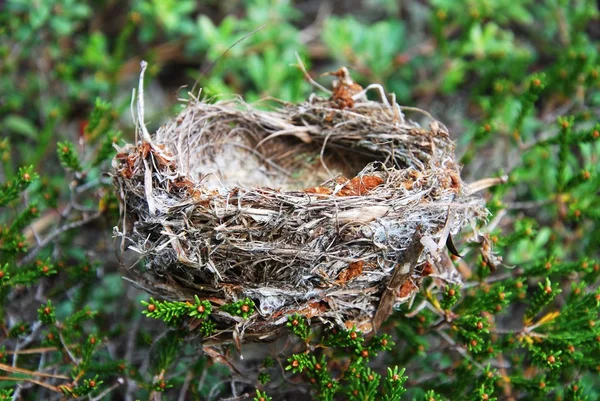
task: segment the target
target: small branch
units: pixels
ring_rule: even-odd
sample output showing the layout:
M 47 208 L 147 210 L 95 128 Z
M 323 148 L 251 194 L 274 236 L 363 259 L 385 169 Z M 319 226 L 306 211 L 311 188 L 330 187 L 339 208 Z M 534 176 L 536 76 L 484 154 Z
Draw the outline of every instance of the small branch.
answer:
M 0 370 L 12 373 L 19 373 L 28 375 L 41 377 L 48 378 L 52 378 L 70 380 L 70 377 L 61 375 L 57 375 L 29 370 L 8 365 L 0 363 Z
M 138 134 L 139 130 L 136 117 L 134 110 L 135 101 L 136 93 L 135 88 L 132 89 L 132 94 L 130 104 L 130 111 L 133 123 L 134 123 L 135 129 L 135 143 L 137 147 L 138 141 Z
M 158 391 L 157 391 L 153 389 L 149 395 L 149 399 L 152 401 L 161 401 L 162 399 L 162 392 Z M 159 372 L 159 374 L 154 376 L 153 379 L 153 383 L 157 383 L 163 380 L 164 380 L 165 371 L 164 369 Z
M 115 383 L 110 387 L 102 392 L 96 396 L 92 398 L 90 398 L 90 401 L 100 401 L 109 393 L 114 390 L 118 387 L 122 385 L 124 381 L 122 378 L 118 378 L 116 383 Z
M 226 380 L 222 380 L 214 384 L 209 393 L 208 398 L 207 396 L 208 400 L 214 399 L 213 398 L 218 394 L 220 386 L 228 383 L 232 379 L 224 379 Z
M 239 396 L 235 396 L 228 398 L 221 398 L 220 401 L 235 401 L 242 400 L 250 398 L 250 394 L 248 393 L 246 393 Z
M 457 344 L 456 343 L 448 334 L 443 331 L 439 330 L 441 331 L 436 331 L 437 334 L 445 340 L 448 344 L 452 346 L 453 349 L 466 359 L 467 359 L 481 370 L 485 370 L 485 368 L 478 362 L 471 358 L 467 352 L 467 351 Z
M 144 120 L 144 75 L 148 64 L 143 59 L 140 64 L 141 68 L 138 89 L 137 107 L 138 117 L 138 121 L 142 131 L 142 136 L 144 141 L 148 143 L 152 143 L 150 135 L 145 125 Z
M 506 207 L 509 209 L 525 209 L 536 208 L 547 205 L 553 203 L 552 200 L 546 199 L 542 200 L 532 201 L 514 202 L 506 203 Z
M 370 84 L 360 92 L 352 96 L 352 99 L 355 101 L 362 98 L 366 96 L 366 93 L 370 90 L 374 90 L 379 93 L 381 100 L 381 101 L 386 107 L 391 109 L 392 107 L 387 98 L 387 96 L 384 89 L 382 85 L 378 84 Z
M 469 190 L 473 193 L 475 193 L 491 187 L 497 185 L 505 183 L 509 180 L 507 175 L 504 175 L 500 177 L 491 178 L 487 178 L 476 181 L 468 185 Z
M 199 83 L 200 77 L 206 73 L 215 65 L 217 61 L 238 44 L 255 33 L 265 28 L 266 27 L 265 23 L 257 28 L 238 39 L 224 51 L 213 61 L 205 68 L 201 71 L 200 76 L 196 81 L 193 86 L 191 92 L 193 94 L 196 88 Z
M 464 283 L 463 287 L 464 289 L 478 287 L 485 283 L 486 284 L 490 284 L 499 281 L 501 281 L 512 278 L 513 276 L 517 276 L 523 272 L 520 270 L 516 269 L 511 271 L 505 272 L 501 274 L 495 275 L 488 278 L 482 282 L 478 281 Z
M 72 229 L 78 228 L 100 217 L 103 214 L 99 211 L 91 215 L 80 220 L 69 223 L 62 226 L 56 229 L 53 233 L 49 235 L 41 241 L 40 241 L 38 245 L 17 264 L 20 266 L 22 266 L 26 264 L 31 263 L 41 250 L 51 242 L 63 233 Z
M 508 378 L 509 377 L 505 366 L 504 359 L 502 353 L 499 353 L 497 358 L 499 363 L 499 371 L 504 383 L 502 385 L 504 391 L 504 395 L 506 396 L 508 401 L 517 401 L 513 395 L 512 387 Z
M 66 344 L 64 340 L 64 338 L 61 332 L 62 331 L 58 331 L 60 341 L 62 345 L 68 356 L 74 365 L 77 366 L 79 365 L 76 358 L 75 357 L 70 351 L 68 348 L 69 348 Z
M 301 70 L 303 73 L 306 80 L 312 85 L 318 89 L 330 95 L 332 94 L 332 91 L 326 88 L 314 80 L 308 73 L 301 59 L 300 58 L 298 53 L 296 51 L 295 55 L 298 62 L 298 66 Z
M 370 337 L 377 332 L 381 325 L 392 313 L 396 292 L 404 282 L 409 278 L 418 262 L 424 247 L 420 241 L 422 235 L 419 228 L 413 233 L 413 237 L 407 251 L 397 265 L 393 272 L 389 282 L 386 286 L 384 292 L 381 297 L 375 314 L 372 321 L 373 329 L 369 334 Z
M 24 378 L 5 376 L 0 376 L 0 381 L 15 381 L 19 382 L 23 381 L 37 385 L 48 389 L 58 393 L 62 394 L 62 392 L 58 387 L 50 385 L 44 382 L 37 380 L 28 378 Z
M 404 106 L 400 106 L 401 110 L 404 111 L 411 111 L 419 113 L 424 115 L 435 121 L 437 121 L 430 113 L 425 110 L 415 107 Z
M 7 350 L 6 353 L 10 355 L 21 354 L 33 354 L 50 352 L 54 351 L 58 351 L 58 347 L 45 347 L 41 348 L 34 348 L 22 350 L 17 350 L 13 351 Z
M 300 43 L 306 44 L 311 41 L 319 37 L 322 30 L 323 22 L 331 15 L 332 9 L 332 4 L 328 1 L 324 1 L 320 3 L 315 19 L 312 24 L 308 26 L 299 32 Z
M 194 375 L 193 371 L 189 371 L 186 376 L 183 384 L 180 390 L 178 398 L 178 401 L 185 401 L 187 392 L 188 392 L 191 381 Z M 203 370 L 206 371 L 206 369 Z

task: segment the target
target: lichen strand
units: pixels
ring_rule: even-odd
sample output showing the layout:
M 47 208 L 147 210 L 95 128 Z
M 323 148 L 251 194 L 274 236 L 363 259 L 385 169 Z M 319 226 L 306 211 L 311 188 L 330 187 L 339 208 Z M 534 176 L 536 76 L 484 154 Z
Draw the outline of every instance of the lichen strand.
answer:
M 151 144 L 127 145 L 114 160 L 115 178 L 129 225 L 115 229 L 146 261 L 146 273 L 136 272 L 136 277 L 150 292 L 170 299 L 185 300 L 195 295 L 219 305 L 250 297 L 259 310 L 244 321 L 216 309 L 213 315 L 222 338 L 228 337 L 235 325 L 245 341 L 267 337 L 286 325 L 288 315 L 296 313 L 345 327 L 350 323 L 367 332 L 387 282 L 417 230 L 437 243 L 444 234 L 458 232 L 464 225 L 487 216 L 481 200 L 470 195 L 461 181 L 454 154 L 454 146 L 443 126 L 434 120 L 427 130 L 410 121 L 398 121 L 391 109 L 370 100 L 357 101 L 352 108 L 337 109 L 329 100 L 312 97 L 310 102 L 263 111 L 236 99 L 209 103 L 192 99 L 179 116 L 158 130 Z M 410 278 L 413 284 L 420 282 L 420 269 L 413 269 Z M 431 250 L 426 250 L 420 258 L 422 264 Z M 401 287 L 413 291 L 414 285 Z

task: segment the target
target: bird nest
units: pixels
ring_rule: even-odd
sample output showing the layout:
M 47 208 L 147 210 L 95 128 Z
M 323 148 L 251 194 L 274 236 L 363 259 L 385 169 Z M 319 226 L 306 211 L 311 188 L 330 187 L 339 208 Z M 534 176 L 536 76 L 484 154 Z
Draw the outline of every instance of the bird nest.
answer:
M 143 141 L 123 147 L 113 162 L 115 181 L 121 198 L 124 224 L 115 232 L 146 260 L 143 270 L 136 268 L 135 282 L 148 291 L 169 300 L 192 301 L 196 296 L 213 304 L 210 318 L 216 325 L 215 338 L 264 339 L 275 336 L 295 312 L 316 323 L 358 329 L 368 334 L 375 331 L 396 305 L 409 299 L 424 276 L 436 273 L 436 262 L 450 235 L 486 216 L 481 200 L 471 195 L 468 187 L 461 179 L 452 141 L 445 127 L 432 118 L 427 129 L 407 119 L 395 101 L 372 101 L 340 70 L 331 98 L 314 96 L 301 104 L 277 103 L 261 108 L 238 99 L 203 101 L 192 97 L 181 113 L 150 137 L 141 121 Z M 223 306 L 247 299 L 255 306 L 244 319 Z

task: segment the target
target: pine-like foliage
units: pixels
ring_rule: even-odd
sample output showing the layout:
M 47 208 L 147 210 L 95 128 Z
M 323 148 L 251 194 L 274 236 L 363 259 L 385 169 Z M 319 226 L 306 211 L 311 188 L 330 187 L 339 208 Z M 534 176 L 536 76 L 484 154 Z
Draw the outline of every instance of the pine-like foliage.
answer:
M 331 2 L 332 10 L 307 2 L 252 0 L 243 2 L 135 1 L 115 7 L 114 2 L 100 0 L 95 2 L 7 0 L 0 11 L 0 337 L 0 400 L 189 400 L 252 399 L 259 401 L 294 399 L 341 400 L 597 400 L 600 396 L 600 278 L 600 206 L 598 165 L 600 152 L 600 60 L 598 42 L 599 15 L 597 1 L 434 0 L 427 2 Z M 122 137 L 132 144 L 137 138 L 130 110 L 130 89 L 137 80 L 139 59 L 149 60 L 146 122 L 152 129 L 177 110 L 174 94 L 182 84 L 197 81 L 205 96 L 243 94 L 249 101 L 273 96 L 288 101 L 302 101 L 314 90 L 297 67 L 297 52 L 312 76 L 328 85 L 321 73 L 346 65 L 360 84 L 380 83 L 394 93 L 399 104 L 423 108 L 447 125 L 455 139 L 465 181 L 504 177 L 502 183 L 482 191 L 491 215 L 486 223 L 453 239 L 461 257 L 441 255 L 453 275 L 430 274 L 413 300 L 396 310 L 377 335 L 367 339 L 356 327 L 323 327 L 307 313 L 281 317 L 288 327 L 273 344 L 215 346 L 215 313 L 227 313 L 242 323 L 261 309 L 249 298 L 225 305 L 189 294 L 184 302 L 160 298 L 160 289 L 151 297 L 128 281 L 129 268 L 141 262 L 111 239 L 111 228 L 136 224 L 119 219 L 119 202 L 108 175 L 110 162 Z M 228 46 L 263 24 L 267 25 L 224 53 Z M 189 67 L 203 65 L 203 75 Z M 408 118 L 421 118 L 406 108 Z

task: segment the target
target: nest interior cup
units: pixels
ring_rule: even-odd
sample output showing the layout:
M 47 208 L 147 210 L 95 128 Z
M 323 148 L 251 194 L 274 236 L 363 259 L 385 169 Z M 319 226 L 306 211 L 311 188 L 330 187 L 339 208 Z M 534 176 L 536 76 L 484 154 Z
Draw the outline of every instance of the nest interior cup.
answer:
M 468 193 L 455 160 L 454 145 L 445 127 L 433 119 L 426 129 L 405 118 L 399 105 L 372 101 L 340 82 L 331 98 L 312 97 L 302 104 L 279 103 L 265 107 L 250 106 L 238 98 L 210 102 L 192 98 L 178 116 L 160 128 L 149 141 L 123 147 L 113 162 L 115 180 L 121 198 L 124 223 L 114 231 L 145 259 L 144 273 L 134 269 L 136 280 L 144 290 L 170 300 L 190 300 L 196 295 L 214 305 L 210 318 L 218 325 L 214 338 L 229 339 L 234 332 L 244 341 L 271 338 L 285 325 L 290 314 L 298 313 L 323 324 L 349 328 L 354 326 L 366 333 L 374 331 L 373 320 L 395 272 L 417 240 L 426 246 L 390 294 L 393 305 L 405 301 L 417 287 L 421 278 L 438 268 L 436 253 L 444 247 L 448 236 L 486 216 L 482 201 Z M 257 310 L 246 319 L 227 313 L 218 307 L 247 298 L 253 301 Z

